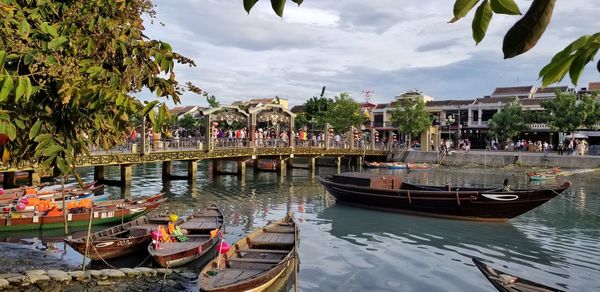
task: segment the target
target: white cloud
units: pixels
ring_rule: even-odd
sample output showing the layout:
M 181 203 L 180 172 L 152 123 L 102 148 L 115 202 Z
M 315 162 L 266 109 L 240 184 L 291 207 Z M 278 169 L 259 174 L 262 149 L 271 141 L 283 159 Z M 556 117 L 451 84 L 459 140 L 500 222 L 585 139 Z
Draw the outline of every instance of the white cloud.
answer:
M 146 24 L 148 37 L 169 41 L 177 51 L 195 60 L 198 66 L 194 68 L 176 67 L 179 81 L 192 81 L 226 103 L 241 99 L 278 96 L 290 99 L 292 104 L 300 104 L 313 95 L 318 95 L 322 86 L 326 85 L 330 96 L 346 90 L 359 100 L 361 90 L 373 89 L 379 102 L 389 101 L 397 94 L 408 89 L 418 88 L 438 99 L 478 97 L 490 93 L 497 86 L 537 84 L 537 71 L 557 52 L 582 33 L 594 33 L 600 25 L 600 6 L 590 6 L 588 0 L 561 1 L 557 3 L 553 21 L 536 47 L 526 54 L 511 60 L 503 60 L 501 51 L 503 35 L 519 17 L 494 15 L 487 37 L 477 47 L 471 39 L 470 23 L 472 14 L 454 24 L 447 23 L 452 13 L 452 1 L 433 0 L 429 1 L 363 0 L 331 1 L 305 0 L 301 7 L 287 5 L 283 19 L 276 16 L 271 9 L 269 0 L 259 1 L 249 16 L 243 9 L 241 1 L 189 0 L 172 1 L 156 0 L 158 17 L 166 26 Z M 600 78 L 590 66 L 581 80 L 579 87 Z M 207 104 L 204 100 L 187 93 L 182 98 L 182 104 Z M 517 1 L 525 13 L 530 1 Z

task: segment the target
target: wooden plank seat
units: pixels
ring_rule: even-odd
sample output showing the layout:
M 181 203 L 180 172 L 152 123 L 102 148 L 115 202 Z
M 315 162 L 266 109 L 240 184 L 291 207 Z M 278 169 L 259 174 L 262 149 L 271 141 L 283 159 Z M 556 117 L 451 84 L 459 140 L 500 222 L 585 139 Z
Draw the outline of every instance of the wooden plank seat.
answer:
M 211 230 L 215 229 L 219 226 L 221 225 L 216 222 L 217 221 L 201 219 L 197 220 L 196 219 L 192 219 L 178 226 L 183 229 L 194 230 Z
M 251 246 L 290 246 L 294 244 L 294 233 L 276 233 L 264 232 L 251 240 Z
M 261 263 L 276 264 L 282 261 L 280 260 L 282 259 L 267 259 L 249 258 L 229 258 L 225 261 L 234 262 L 254 263 Z
M 276 233 L 292 233 L 294 232 L 294 228 L 292 227 L 285 227 L 281 226 L 279 227 L 275 227 L 263 228 L 263 231 L 267 232 Z
M 269 253 L 286 254 L 290 252 L 289 250 L 284 250 L 266 249 L 240 249 L 235 251 L 239 252 L 256 253 Z

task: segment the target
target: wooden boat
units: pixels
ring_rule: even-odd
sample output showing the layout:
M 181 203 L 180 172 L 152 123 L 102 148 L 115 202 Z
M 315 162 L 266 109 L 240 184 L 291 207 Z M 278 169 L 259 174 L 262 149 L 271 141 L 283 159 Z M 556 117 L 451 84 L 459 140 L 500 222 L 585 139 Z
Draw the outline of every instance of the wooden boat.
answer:
M 432 170 L 432 169 L 431 165 L 427 164 L 422 164 L 408 163 L 407 166 L 408 170 L 409 170 L 412 172 L 424 171 L 428 171 Z
M 15 178 L 17 181 L 26 180 L 29 178 L 29 172 L 24 171 L 20 171 L 15 173 Z M 4 181 L 4 173 L 0 173 L 0 183 L 3 183 Z
M 278 279 L 296 267 L 298 235 L 298 225 L 291 212 L 283 219 L 273 222 L 251 233 L 237 242 L 228 252 L 208 263 L 200 273 L 199 280 L 200 291 L 262 291 L 268 288 Z
M 528 280 L 511 275 L 495 269 L 483 263 L 476 258 L 472 258 L 472 260 L 476 266 L 492 284 L 498 291 L 505 292 L 548 292 L 553 291 L 558 292 L 562 292 L 563 290 L 551 287 Z
M 124 203 L 123 200 L 95 202 L 92 212 L 92 225 L 98 225 L 120 223 L 134 219 L 147 213 L 159 207 L 166 199 L 156 199 L 156 196 L 142 202 L 128 203 Z M 56 228 L 62 228 L 64 225 L 64 217 L 62 214 L 53 216 L 51 215 L 42 215 L 32 212 L 33 213 L 3 214 L 0 215 L 0 232 L 20 230 L 36 230 Z M 67 213 L 67 221 L 69 228 L 76 227 L 86 227 L 89 221 L 90 213 L 89 208 L 76 213 Z
M 158 250 L 152 244 L 148 246 L 148 252 L 160 266 L 167 268 L 178 267 L 186 264 L 202 257 L 215 247 L 219 241 L 223 223 L 223 215 L 220 209 L 214 205 L 203 210 L 197 212 L 184 219 L 178 226 L 182 229 L 188 232 L 185 236 L 189 240 L 182 242 L 160 242 Z M 212 230 L 216 230 L 217 236 L 211 236 Z
M 48 197 L 53 196 L 59 199 L 62 194 L 61 185 L 46 185 L 39 187 L 22 187 L 11 189 L 4 189 L 0 195 L 0 202 L 5 202 L 17 199 L 24 195 L 27 189 L 32 189 L 39 196 Z M 73 184 L 69 184 L 65 185 L 65 191 L 67 195 L 72 196 L 79 195 L 91 192 L 95 193 L 99 191 L 104 187 L 102 184 L 96 186 L 96 181 L 86 184 L 81 188 L 77 183 Z
M 567 181 L 561 186 L 551 189 L 511 189 L 505 181 L 505 187 L 495 188 L 435 186 L 416 185 L 402 182 L 399 176 L 390 175 L 355 173 L 343 173 L 338 175 L 317 177 L 318 181 L 341 203 L 390 211 L 447 218 L 473 220 L 502 221 L 518 216 L 543 204 L 569 188 L 572 184 Z
M 146 215 L 129 222 L 91 233 L 87 253 L 87 257 L 93 260 L 110 259 L 133 253 L 148 245 L 152 240 L 150 235 L 152 230 L 156 230 L 159 225 L 166 225 L 170 222 L 168 216 L 162 215 L 150 216 Z M 85 256 L 87 235 L 84 235 L 77 238 L 65 238 L 64 241 L 75 250 Z
M 406 170 L 408 168 L 406 163 L 387 163 L 387 168 L 390 169 L 395 169 Z
M 364 163 L 367 168 L 388 168 L 388 163 L 382 162 L 367 162 L 365 161 Z

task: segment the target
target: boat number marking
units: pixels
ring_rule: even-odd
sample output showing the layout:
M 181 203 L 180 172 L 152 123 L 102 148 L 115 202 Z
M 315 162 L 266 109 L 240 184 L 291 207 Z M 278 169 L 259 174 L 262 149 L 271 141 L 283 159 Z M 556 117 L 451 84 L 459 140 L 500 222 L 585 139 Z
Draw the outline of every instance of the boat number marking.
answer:
M 517 195 L 501 194 L 483 194 L 481 195 L 489 199 L 501 201 L 510 201 L 517 200 L 519 197 Z
M 133 243 L 129 240 L 121 240 L 123 241 L 118 241 L 117 244 L 117 246 L 122 246 L 120 247 L 130 245 Z

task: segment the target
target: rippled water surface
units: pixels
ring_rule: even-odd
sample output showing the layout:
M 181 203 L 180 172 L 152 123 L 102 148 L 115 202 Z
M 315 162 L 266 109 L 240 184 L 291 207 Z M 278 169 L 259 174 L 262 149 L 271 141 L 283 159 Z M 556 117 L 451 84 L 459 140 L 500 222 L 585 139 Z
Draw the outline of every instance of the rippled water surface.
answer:
M 471 262 L 471 257 L 478 257 L 495 267 L 537 282 L 573 291 L 600 291 L 600 190 L 597 173 L 581 174 L 569 177 L 562 177 L 558 180 L 572 179 L 573 188 L 540 207 L 505 223 L 487 223 L 430 218 L 375 211 L 336 204 L 306 169 L 293 169 L 283 178 L 275 173 L 249 171 L 245 179 L 229 175 L 213 176 L 205 161 L 199 165 L 199 176 L 193 183 L 186 180 L 162 181 L 160 163 L 134 167 L 134 180 L 130 189 L 123 190 L 118 187 L 107 187 L 104 192 L 116 194 L 147 195 L 163 191 L 170 200 L 163 208 L 181 213 L 190 208 L 202 208 L 214 202 L 222 208 L 226 216 L 226 241 L 233 243 L 255 228 L 264 225 L 267 221 L 283 217 L 287 211 L 294 211 L 300 223 L 300 265 L 298 282 L 301 291 L 496 291 Z M 526 185 L 525 169 L 509 170 L 440 168 L 428 173 L 395 173 L 406 176 L 406 180 L 428 184 L 436 184 L 500 186 L 505 177 L 515 186 Z M 81 264 L 82 256 L 68 249 L 60 258 Z M 335 173 L 335 168 L 322 167 L 317 170 L 319 175 Z M 174 172 L 185 174 L 185 165 L 174 163 Z M 118 168 L 109 168 L 106 176 L 118 178 Z M 84 175 L 88 180 L 93 177 L 92 170 L 85 170 Z M 363 170 L 391 173 L 389 170 Z

